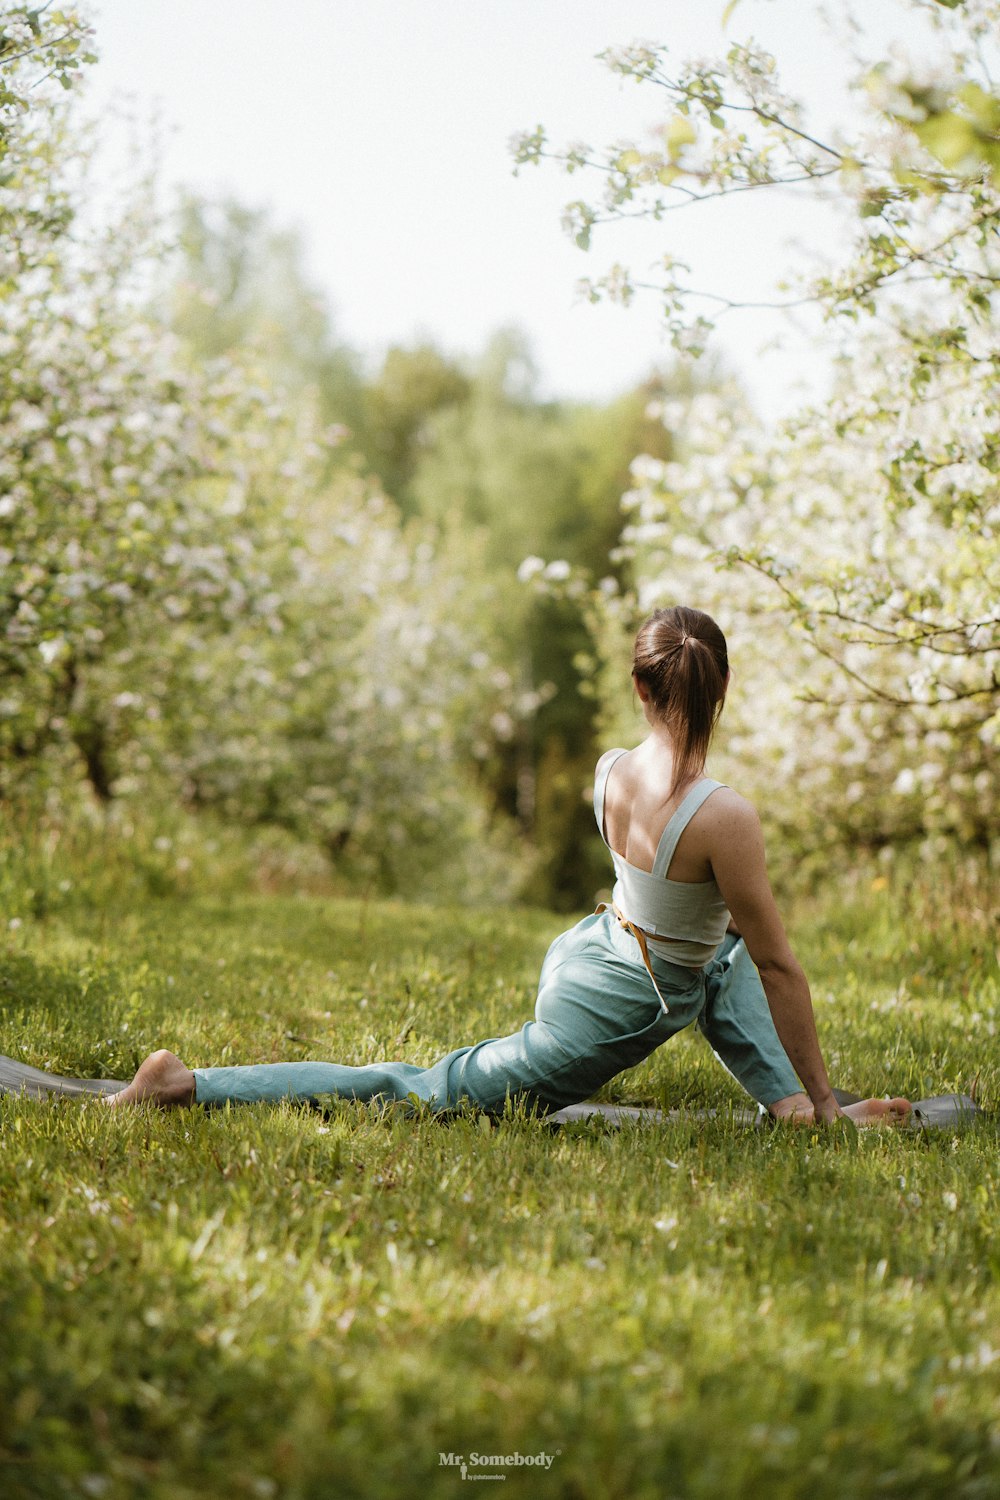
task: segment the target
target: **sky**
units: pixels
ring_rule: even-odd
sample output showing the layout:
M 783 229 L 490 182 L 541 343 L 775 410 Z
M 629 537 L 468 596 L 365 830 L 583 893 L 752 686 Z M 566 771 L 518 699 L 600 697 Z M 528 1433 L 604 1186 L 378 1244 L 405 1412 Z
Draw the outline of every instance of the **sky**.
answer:
M 659 91 L 617 78 L 595 57 L 603 48 L 639 39 L 665 41 L 676 59 L 718 55 L 734 39 L 752 36 L 777 54 L 787 88 L 811 101 L 810 120 L 825 128 L 850 115 L 846 73 L 813 6 L 800 0 L 740 0 L 723 32 L 720 0 L 407 0 L 94 0 L 99 61 L 90 78 L 89 108 L 100 115 L 111 152 L 126 138 L 118 106 L 161 120 L 162 181 L 270 209 L 276 225 L 300 230 L 310 273 L 329 299 L 339 336 L 374 364 L 388 346 L 427 337 L 452 354 L 474 354 L 499 326 L 518 325 L 532 342 L 543 396 L 603 400 L 627 388 L 671 356 L 652 299 L 623 308 L 588 305 L 578 294 L 577 283 L 618 259 L 644 272 L 667 249 L 690 262 L 693 284 L 745 298 L 767 298 L 782 270 L 807 264 L 793 240 L 836 243 L 831 211 L 790 200 L 705 205 L 658 225 L 608 225 L 588 255 L 575 248 L 560 226 L 562 207 L 589 187 L 550 164 L 514 175 L 508 140 L 517 131 L 544 123 L 553 142 L 643 140 L 662 115 Z M 823 380 L 824 360 L 805 330 L 786 329 L 776 313 L 735 313 L 721 324 L 715 346 L 744 378 L 763 415 L 778 416 Z M 906 10 L 896 0 L 865 0 L 867 50 L 878 57 L 901 32 Z

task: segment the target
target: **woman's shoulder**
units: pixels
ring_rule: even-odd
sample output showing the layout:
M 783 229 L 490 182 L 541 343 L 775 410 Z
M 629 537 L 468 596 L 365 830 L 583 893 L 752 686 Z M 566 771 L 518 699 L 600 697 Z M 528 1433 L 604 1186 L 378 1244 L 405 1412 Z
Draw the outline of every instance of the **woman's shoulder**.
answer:
M 616 747 L 605 751 L 598 760 L 595 769 L 595 778 L 599 777 L 604 770 L 608 769 L 613 762 L 621 756 L 629 754 L 628 750 L 623 747 Z
M 749 827 L 760 823 L 759 815 L 753 803 L 726 783 L 719 783 L 711 794 L 704 802 L 701 810 L 703 821 L 707 824 L 714 818 L 730 827 L 736 825 Z

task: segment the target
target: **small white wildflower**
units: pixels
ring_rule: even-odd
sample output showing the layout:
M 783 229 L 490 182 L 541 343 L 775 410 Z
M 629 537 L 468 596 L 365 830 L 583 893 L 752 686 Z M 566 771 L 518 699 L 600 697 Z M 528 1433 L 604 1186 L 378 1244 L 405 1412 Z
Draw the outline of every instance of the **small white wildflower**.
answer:
M 543 559 L 534 555 L 529 555 L 520 564 L 517 571 L 518 580 L 523 583 L 529 581 L 534 577 L 545 571 L 545 564 Z
M 56 637 L 39 642 L 38 651 L 46 665 L 51 665 L 64 651 L 66 643 L 62 637 Z

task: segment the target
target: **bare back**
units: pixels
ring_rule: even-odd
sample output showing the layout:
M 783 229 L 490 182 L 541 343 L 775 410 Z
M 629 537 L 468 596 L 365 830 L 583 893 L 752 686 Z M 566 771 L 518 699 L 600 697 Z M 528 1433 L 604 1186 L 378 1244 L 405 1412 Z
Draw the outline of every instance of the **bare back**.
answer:
M 757 967 L 794 962 L 768 879 L 760 821 L 751 803 L 730 788 L 723 785 L 699 808 L 681 834 L 667 874 L 670 880 L 692 884 L 714 879 Z M 689 783 L 670 796 L 673 762 L 668 741 L 654 733 L 628 754 L 620 754 L 608 777 L 605 795 L 605 834 L 612 849 L 637 868 L 651 872 L 660 835 L 693 783 Z M 602 757 L 597 769 L 599 775 L 606 758 Z
M 698 777 L 693 778 L 670 794 L 673 767 L 671 756 L 657 743 L 649 739 L 634 750 L 619 757 L 608 778 L 605 795 L 605 832 L 610 847 L 635 867 L 651 872 L 661 835 Z M 727 808 L 731 817 L 734 803 L 744 801 L 724 786 L 696 812 L 682 833 L 669 868 L 668 878 L 685 883 L 702 883 L 713 879 L 712 846 L 724 835 Z M 600 774 L 605 758 L 601 758 L 596 771 Z

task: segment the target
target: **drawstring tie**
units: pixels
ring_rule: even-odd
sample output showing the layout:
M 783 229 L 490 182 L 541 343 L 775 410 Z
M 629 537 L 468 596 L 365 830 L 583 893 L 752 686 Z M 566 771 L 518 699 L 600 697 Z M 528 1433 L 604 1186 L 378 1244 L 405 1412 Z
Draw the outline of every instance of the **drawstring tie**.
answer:
M 657 934 L 647 932 L 625 917 L 615 902 L 609 903 L 602 902 L 596 907 L 595 915 L 610 909 L 622 928 L 630 933 L 638 943 L 643 961 L 661 1005 L 664 1014 L 669 1016 L 669 1009 L 660 989 L 653 971 L 649 955 L 647 941 L 649 937 L 657 938 Z

